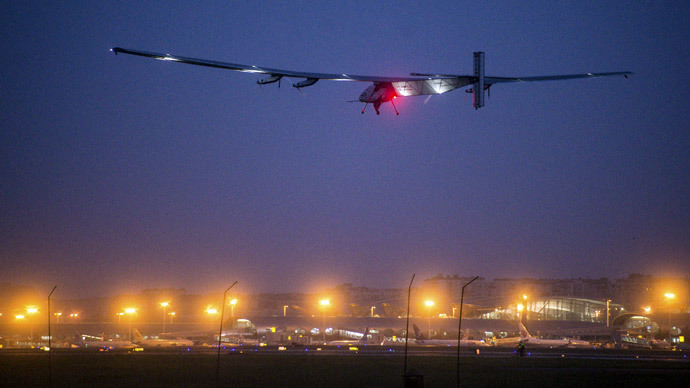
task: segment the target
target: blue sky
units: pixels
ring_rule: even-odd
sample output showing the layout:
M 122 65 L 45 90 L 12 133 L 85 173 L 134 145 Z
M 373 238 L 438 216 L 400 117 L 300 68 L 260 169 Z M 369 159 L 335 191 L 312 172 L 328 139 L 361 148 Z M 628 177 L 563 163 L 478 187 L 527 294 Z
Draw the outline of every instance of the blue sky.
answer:
M 618 277 L 632 272 L 688 276 L 690 216 L 690 69 L 690 6 L 685 2 L 536 2 L 512 4 L 505 2 L 251 2 L 157 3 L 2 4 L 0 102 L 3 123 L 0 165 L 0 281 L 34 285 L 59 284 L 64 295 L 105 295 L 156 287 L 183 287 L 196 292 L 216 291 L 237 278 L 244 292 L 312 290 L 346 281 L 365 286 L 403 287 L 413 271 L 422 277 L 442 273 L 496 277 Z M 114 46 L 295 70 L 376 75 L 405 75 L 411 72 L 471 74 L 473 51 L 485 51 L 487 75 L 518 76 L 630 70 L 632 77 L 494 86 L 484 108 L 474 111 L 470 95 L 458 90 L 442 96 L 398 99 L 399 117 L 386 103 L 378 116 L 353 102 L 367 84 L 320 81 L 300 94 L 287 84 L 258 87 L 254 75 L 156 61 L 107 52 Z

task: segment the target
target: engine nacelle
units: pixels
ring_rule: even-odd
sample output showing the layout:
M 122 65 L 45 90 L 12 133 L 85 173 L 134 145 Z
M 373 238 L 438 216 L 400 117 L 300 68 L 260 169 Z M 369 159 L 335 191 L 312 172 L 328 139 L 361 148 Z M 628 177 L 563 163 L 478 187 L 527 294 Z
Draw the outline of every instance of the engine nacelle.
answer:
M 284 76 L 282 75 L 273 75 L 269 77 L 264 79 L 258 80 L 257 83 L 261 85 L 273 83 L 278 81 Z
M 294 84 L 293 83 L 293 87 L 298 88 L 300 88 L 310 86 L 314 84 L 318 81 L 318 78 L 309 78 L 305 80 Z

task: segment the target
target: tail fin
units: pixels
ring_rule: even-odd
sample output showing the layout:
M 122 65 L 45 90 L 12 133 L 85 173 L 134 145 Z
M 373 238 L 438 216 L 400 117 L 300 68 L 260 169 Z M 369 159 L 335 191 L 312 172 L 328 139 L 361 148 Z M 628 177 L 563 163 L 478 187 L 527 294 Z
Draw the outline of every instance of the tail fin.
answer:
M 140 333 L 135 327 L 133 330 L 132 328 L 132 342 L 139 342 L 144 339 L 142 335 Z
M 520 334 L 520 338 L 523 340 L 526 339 L 531 338 L 531 336 L 522 322 L 518 322 Z
M 367 344 L 368 340 L 369 331 L 369 327 L 366 327 L 366 328 L 362 337 L 359 342 L 359 343 L 363 344 Z
M 476 110 L 484 106 L 484 92 L 485 88 L 484 75 L 484 52 L 474 52 L 474 72 L 475 82 L 473 86 L 473 104 Z
M 422 341 L 426 339 L 422 332 L 418 327 L 417 325 L 413 323 L 413 328 L 415 335 L 415 339 L 419 341 Z

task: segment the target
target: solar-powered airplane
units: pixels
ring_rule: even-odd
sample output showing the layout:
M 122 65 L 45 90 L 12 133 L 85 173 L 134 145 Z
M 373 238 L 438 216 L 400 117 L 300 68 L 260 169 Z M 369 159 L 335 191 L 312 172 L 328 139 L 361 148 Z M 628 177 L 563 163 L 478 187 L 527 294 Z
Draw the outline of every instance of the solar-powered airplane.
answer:
M 365 103 L 362 114 L 368 105 L 372 104 L 378 116 L 380 105 L 390 101 L 397 115 L 399 113 L 393 101 L 398 97 L 405 97 L 423 95 L 435 95 L 444 93 L 467 86 L 472 86 L 465 91 L 473 95 L 473 105 L 475 109 L 483 108 L 485 99 L 484 94 L 492 85 L 500 83 L 543 81 L 601 77 L 610 76 L 627 76 L 632 73 L 628 71 L 615 72 L 521 77 L 501 77 L 485 76 L 484 69 L 485 52 L 474 52 L 474 75 L 464 75 L 412 73 L 408 77 L 364 76 L 360 75 L 317 73 L 285 70 L 200 59 L 180 56 L 114 47 L 110 50 L 116 54 L 120 53 L 141 56 L 155 59 L 250 73 L 269 75 L 257 81 L 258 85 L 263 85 L 278 82 L 283 78 L 295 78 L 304 80 L 291 85 L 298 89 L 313 85 L 320 80 L 369 82 L 373 83 L 361 93 L 358 100 Z

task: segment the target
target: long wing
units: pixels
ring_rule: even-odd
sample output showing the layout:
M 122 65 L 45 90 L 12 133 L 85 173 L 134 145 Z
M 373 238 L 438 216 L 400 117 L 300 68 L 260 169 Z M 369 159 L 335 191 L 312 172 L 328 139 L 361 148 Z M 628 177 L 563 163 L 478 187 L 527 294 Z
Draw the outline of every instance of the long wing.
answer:
M 475 75 L 458 75 L 411 73 L 409 77 L 392 77 L 326 73 L 318 73 L 295 71 L 209 60 L 115 47 L 110 50 L 116 54 L 120 53 L 145 57 L 161 60 L 249 73 L 270 75 L 268 79 L 257 81 L 261 84 L 275 82 L 282 77 L 295 78 L 302 78 L 306 80 L 292 85 L 298 88 L 309 86 L 321 80 L 371 82 L 377 84 L 387 84 L 394 89 L 399 96 L 410 96 L 440 94 L 478 82 Z M 560 80 L 621 75 L 626 76 L 633 73 L 627 72 L 596 73 L 523 77 L 484 77 L 485 84 L 489 86 L 496 83 Z
M 623 71 L 621 72 L 589 73 L 560 75 L 535 76 L 521 77 L 502 77 L 484 76 L 485 84 L 519 82 L 549 81 L 558 80 L 563 80 L 587 78 L 591 78 L 613 76 L 626 76 L 634 73 L 627 71 Z M 439 78 L 465 78 L 476 79 L 476 77 L 468 75 L 433 74 L 417 73 L 412 73 L 409 75 L 413 76 Z
M 540 76 L 518 77 L 493 77 L 489 76 L 485 77 L 485 83 L 490 84 L 500 83 L 517 82 L 549 81 L 556 80 L 566 80 L 573 79 L 590 78 L 614 76 L 626 76 L 634 73 L 627 71 L 620 72 L 590 73 L 578 74 L 556 75 Z
M 120 53 L 145 57 L 161 60 L 171 61 L 195 65 L 236 71 L 294 78 L 304 78 L 308 80 L 315 80 L 355 81 L 381 83 L 403 82 L 426 81 L 417 77 L 389 77 L 360 75 L 340 74 L 320 73 L 302 72 L 239 64 L 194 58 L 151 52 L 114 47 L 110 50 L 116 54 Z

